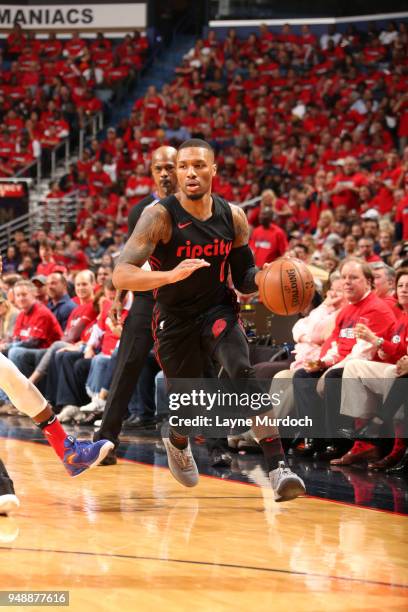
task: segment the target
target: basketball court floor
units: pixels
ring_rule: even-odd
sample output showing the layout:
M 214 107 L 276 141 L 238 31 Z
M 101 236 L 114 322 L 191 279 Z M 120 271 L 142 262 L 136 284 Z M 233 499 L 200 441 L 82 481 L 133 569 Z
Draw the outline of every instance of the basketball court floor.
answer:
M 161 442 L 153 432 L 123 438 L 118 465 L 94 469 L 72 480 L 28 419 L 2 418 L 0 425 L 0 454 L 14 479 L 22 508 L 10 518 L 0 517 L 0 590 L 70 591 L 70 610 L 210 611 L 245 610 L 341 611 L 408 610 L 408 483 L 402 479 L 371 475 L 354 468 L 330 470 L 326 465 L 303 461 L 294 468 L 306 480 L 309 497 L 281 504 L 274 503 L 259 456 L 236 455 L 231 470 L 216 471 L 208 466 L 205 446 L 193 446 L 202 476 L 196 489 L 183 488 L 170 476 Z M 87 436 L 90 431 L 77 429 L 73 433 Z

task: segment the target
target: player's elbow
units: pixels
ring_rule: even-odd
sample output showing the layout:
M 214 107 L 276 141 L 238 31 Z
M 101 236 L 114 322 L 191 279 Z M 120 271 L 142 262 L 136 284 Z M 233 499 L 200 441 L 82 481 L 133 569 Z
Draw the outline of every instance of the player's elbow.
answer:
M 126 289 L 125 282 L 125 276 L 126 278 L 124 267 L 125 267 L 123 264 L 119 263 L 115 268 L 113 272 L 112 278 L 112 282 L 116 290 L 122 290 Z

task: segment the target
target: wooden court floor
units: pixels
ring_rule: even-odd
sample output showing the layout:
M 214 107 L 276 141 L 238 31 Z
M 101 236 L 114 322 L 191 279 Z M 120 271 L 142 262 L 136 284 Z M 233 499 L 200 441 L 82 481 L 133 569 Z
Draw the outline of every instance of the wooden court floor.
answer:
M 47 446 L 18 440 L 1 439 L 1 455 L 14 479 L 22 508 L 12 517 L 0 517 L 0 590 L 69 590 L 70 610 L 207 611 L 241 610 L 304 611 L 341 611 L 408 610 L 408 522 L 406 517 L 312 498 L 300 499 L 283 504 L 274 503 L 269 489 L 202 476 L 199 486 L 191 490 L 181 487 L 170 475 L 167 469 L 122 461 L 116 466 L 93 469 L 77 479 L 70 479 Z

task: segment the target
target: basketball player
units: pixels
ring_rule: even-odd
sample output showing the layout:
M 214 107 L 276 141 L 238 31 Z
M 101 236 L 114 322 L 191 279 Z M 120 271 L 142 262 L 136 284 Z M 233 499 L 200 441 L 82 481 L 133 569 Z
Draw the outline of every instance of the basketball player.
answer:
M 10 360 L 0 353 L 0 388 L 6 392 L 11 401 L 17 409 L 32 418 L 35 423 L 44 433 L 49 443 L 62 461 L 70 476 L 75 477 L 91 467 L 97 466 L 114 446 L 109 440 L 102 440 L 95 442 L 81 441 L 67 435 L 46 400 L 37 389 L 18 369 Z M 13 483 L 8 474 L 4 464 L 0 459 L 0 515 L 8 513 L 19 507 L 19 501 L 15 493 Z M 2 269 L 2 262 L 0 256 L 0 277 Z
M 101 428 L 94 434 L 94 440 L 109 439 L 117 446 L 124 416 L 136 384 L 153 344 L 151 327 L 154 302 L 153 291 L 136 291 L 132 305 L 125 322 L 118 351 L 117 362 L 102 419 Z M 168 146 L 162 146 L 152 153 L 151 171 L 156 191 L 142 200 L 133 207 L 129 215 L 128 224 L 130 236 L 143 211 L 154 202 L 167 197 L 174 193 L 177 185 L 176 168 L 176 160 L 177 152 L 175 148 Z M 115 464 L 117 459 L 113 449 L 102 463 L 106 464 Z M 116 308 L 120 310 L 120 296 L 116 298 Z
M 213 150 L 207 142 L 199 139 L 185 141 L 179 148 L 176 165 L 179 192 L 150 207 L 144 212 L 124 248 L 114 272 L 113 281 L 117 289 L 138 290 L 155 290 L 156 303 L 154 315 L 155 348 L 167 379 L 202 377 L 204 360 L 209 357 L 214 358 L 224 369 L 230 379 L 255 379 L 254 369 L 250 365 L 247 341 L 238 321 L 236 295 L 227 285 L 228 268 L 230 268 L 234 285 L 242 294 L 257 292 L 259 272 L 255 266 L 252 253 L 248 245 L 249 229 L 246 217 L 242 210 L 211 194 L 212 180 L 216 172 Z M 304 482 L 287 467 L 278 431 L 268 428 L 252 426 L 255 436 L 263 451 L 276 501 L 289 500 L 305 493 Z M 166 428 L 162 432 L 171 472 L 176 479 L 185 486 L 195 486 L 198 482 L 198 472 L 188 439 L 173 428 Z M 149 259 L 152 270 L 146 271 L 141 266 Z

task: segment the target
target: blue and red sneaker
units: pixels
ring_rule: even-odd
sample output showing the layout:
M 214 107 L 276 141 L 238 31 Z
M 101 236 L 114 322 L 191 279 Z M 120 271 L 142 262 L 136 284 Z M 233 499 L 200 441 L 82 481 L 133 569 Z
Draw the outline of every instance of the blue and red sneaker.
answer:
M 103 439 L 96 442 L 84 441 L 80 441 L 71 436 L 67 436 L 64 445 L 65 449 L 63 463 L 68 472 L 71 477 L 76 477 L 86 470 L 96 466 L 106 457 L 110 450 L 114 448 L 114 444 L 110 441 Z

